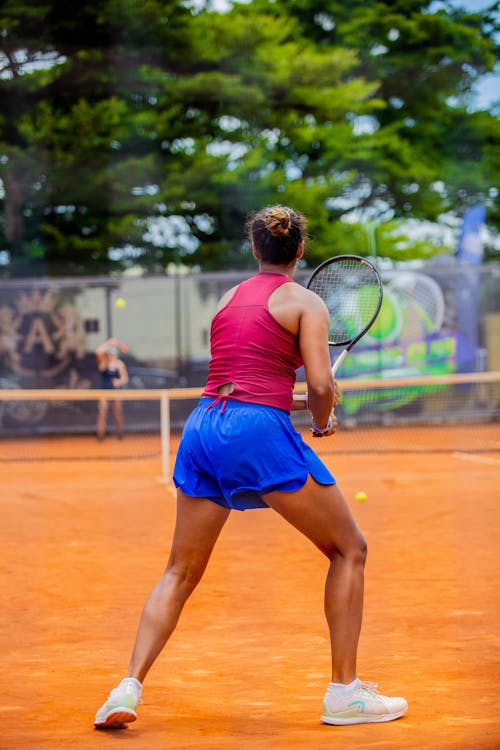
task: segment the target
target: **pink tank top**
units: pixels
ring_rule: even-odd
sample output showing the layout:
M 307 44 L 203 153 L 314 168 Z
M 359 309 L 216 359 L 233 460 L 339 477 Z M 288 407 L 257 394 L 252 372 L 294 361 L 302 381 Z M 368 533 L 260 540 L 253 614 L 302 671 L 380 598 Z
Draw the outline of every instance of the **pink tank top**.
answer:
M 216 397 L 220 395 L 217 388 L 223 384 L 234 383 L 235 387 L 228 399 L 270 406 L 290 412 L 296 377 L 295 370 L 303 364 L 300 354 L 297 337 L 278 323 L 268 310 L 269 296 L 284 283 L 295 283 L 284 275 L 273 273 L 258 273 L 257 275 L 241 283 L 227 305 L 217 312 L 213 319 L 211 329 L 211 358 L 208 379 L 203 395 Z

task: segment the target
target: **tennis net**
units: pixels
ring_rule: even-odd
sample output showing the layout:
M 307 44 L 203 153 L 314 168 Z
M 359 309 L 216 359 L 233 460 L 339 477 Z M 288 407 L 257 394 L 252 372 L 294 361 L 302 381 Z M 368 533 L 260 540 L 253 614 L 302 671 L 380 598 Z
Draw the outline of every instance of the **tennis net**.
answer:
M 340 381 L 341 399 L 336 411 L 338 426 L 333 451 L 338 452 L 396 452 L 445 451 L 494 452 L 500 449 L 499 419 L 500 413 L 500 372 L 482 372 L 478 373 L 404 378 Z M 302 415 L 296 421 L 305 422 Z
M 390 379 L 340 380 L 341 400 L 336 410 L 338 429 L 333 439 L 323 444 L 321 449 L 339 453 L 445 451 L 496 453 L 500 448 L 500 372 L 477 373 Z M 164 479 L 168 479 L 180 432 L 187 416 L 202 392 L 198 387 L 160 390 L 125 390 L 116 395 L 122 402 L 124 414 L 124 440 L 117 439 L 111 405 L 108 414 L 108 435 L 102 443 L 96 440 L 97 402 L 103 398 L 110 399 L 110 391 L 86 390 L 0 390 L 0 461 L 107 459 L 112 460 L 137 459 L 157 456 L 161 461 Z M 307 412 L 294 412 L 291 419 L 307 438 L 310 419 Z M 297 383 L 297 392 L 305 392 L 305 383 Z

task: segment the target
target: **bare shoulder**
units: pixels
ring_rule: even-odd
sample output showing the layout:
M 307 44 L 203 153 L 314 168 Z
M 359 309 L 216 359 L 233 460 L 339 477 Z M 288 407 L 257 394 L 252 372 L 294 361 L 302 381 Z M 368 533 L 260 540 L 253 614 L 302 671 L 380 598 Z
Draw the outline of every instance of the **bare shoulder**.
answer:
M 304 312 L 311 312 L 315 314 L 328 314 L 327 308 L 324 302 L 316 293 L 298 284 L 294 284 L 286 285 L 287 289 L 294 300 Z
M 270 307 L 275 309 L 279 306 L 288 306 L 294 309 L 300 315 L 306 314 L 319 315 L 328 315 L 328 311 L 324 302 L 317 294 L 298 283 L 288 283 L 282 285 L 271 294 L 270 301 Z
M 282 285 L 274 291 L 269 300 L 269 311 L 279 322 L 283 326 L 293 334 L 298 335 L 301 328 L 307 321 L 310 326 L 324 325 L 329 318 L 327 309 L 322 300 L 314 293 L 297 283 L 289 283 Z
M 216 308 L 216 312 L 218 312 L 227 305 L 235 293 L 239 285 L 235 285 L 235 286 L 228 290 L 220 299 L 218 303 Z

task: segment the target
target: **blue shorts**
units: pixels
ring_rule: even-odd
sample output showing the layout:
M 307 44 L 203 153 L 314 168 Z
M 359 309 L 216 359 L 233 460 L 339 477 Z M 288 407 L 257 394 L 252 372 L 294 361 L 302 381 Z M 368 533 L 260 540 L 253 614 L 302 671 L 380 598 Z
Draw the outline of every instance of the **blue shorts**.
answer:
M 273 491 L 294 492 L 301 488 L 310 474 L 318 483 L 328 485 L 335 484 L 335 478 L 294 428 L 289 415 L 281 409 L 242 402 L 202 397 L 185 424 L 175 463 L 173 477 L 175 485 L 188 496 L 208 498 L 224 507 L 240 510 L 269 507 L 261 496 Z

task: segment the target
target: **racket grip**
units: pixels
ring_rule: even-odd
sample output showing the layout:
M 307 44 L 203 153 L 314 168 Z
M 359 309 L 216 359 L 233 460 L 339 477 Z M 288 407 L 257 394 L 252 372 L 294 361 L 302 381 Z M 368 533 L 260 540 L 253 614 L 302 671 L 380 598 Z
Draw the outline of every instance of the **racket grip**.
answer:
M 339 356 L 332 366 L 331 371 L 333 379 L 335 379 L 335 376 L 337 371 L 339 367 L 342 363 L 347 355 L 348 351 L 346 348 Z M 333 414 L 334 413 L 334 409 L 333 408 L 332 413 Z
M 333 376 L 335 379 L 335 375 L 339 367 L 342 363 L 347 355 L 348 351 L 346 348 L 339 356 L 333 365 L 331 370 L 332 374 L 332 378 Z

